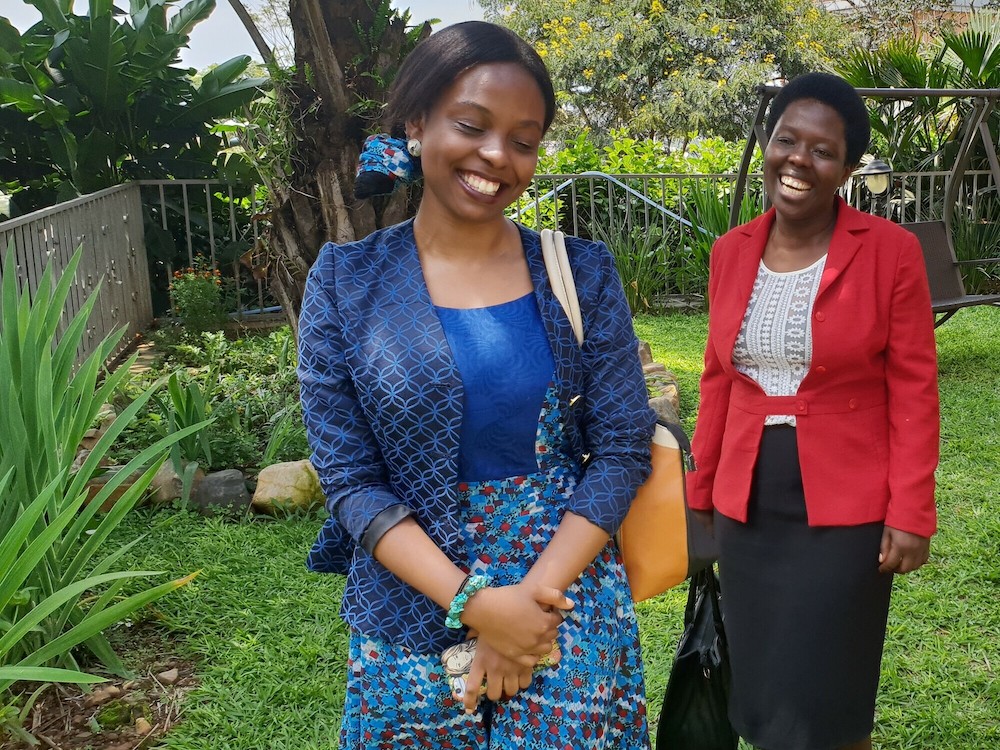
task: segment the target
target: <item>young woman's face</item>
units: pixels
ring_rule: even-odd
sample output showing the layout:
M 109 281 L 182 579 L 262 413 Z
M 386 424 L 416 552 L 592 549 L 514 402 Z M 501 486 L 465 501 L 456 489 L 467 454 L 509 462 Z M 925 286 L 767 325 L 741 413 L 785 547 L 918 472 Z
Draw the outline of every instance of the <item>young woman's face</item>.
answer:
M 765 187 L 777 212 L 785 219 L 798 220 L 828 216 L 833 209 L 833 196 L 851 174 L 851 167 L 846 164 L 846 140 L 844 123 L 838 112 L 829 106 L 813 99 L 801 99 L 789 104 L 776 124 L 765 151 L 764 170 Z
M 431 111 L 423 119 L 407 124 L 407 137 L 420 139 L 422 145 L 421 164 L 424 177 L 424 193 L 420 209 L 442 211 L 454 220 L 468 222 L 495 220 L 526 189 L 535 171 L 540 143 L 544 133 L 545 103 L 539 86 L 525 69 L 515 63 L 493 63 L 475 66 L 462 74 L 444 91 Z

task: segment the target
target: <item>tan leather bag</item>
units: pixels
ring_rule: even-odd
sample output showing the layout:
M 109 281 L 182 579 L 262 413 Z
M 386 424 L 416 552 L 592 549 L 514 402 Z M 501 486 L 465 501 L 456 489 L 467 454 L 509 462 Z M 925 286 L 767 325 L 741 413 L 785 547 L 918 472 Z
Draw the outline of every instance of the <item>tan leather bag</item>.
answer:
M 634 601 L 641 601 L 657 595 L 712 564 L 718 557 L 715 541 L 709 529 L 695 517 L 686 502 L 685 471 L 694 469 L 689 439 L 679 425 L 657 422 L 651 446 L 652 471 L 648 479 L 639 489 L 615 538 L 621 553 Z M 545 229 L 541 233 L 543 256 L 554 293 L 566 312 L 580 345 L 584 341 L 582 317 L 562 232 Z

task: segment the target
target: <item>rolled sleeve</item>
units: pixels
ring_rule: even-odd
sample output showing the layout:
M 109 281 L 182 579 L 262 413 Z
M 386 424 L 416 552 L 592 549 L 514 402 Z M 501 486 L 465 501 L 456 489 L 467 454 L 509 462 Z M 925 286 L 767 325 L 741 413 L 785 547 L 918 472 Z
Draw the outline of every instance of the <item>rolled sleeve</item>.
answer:
M 336 300 L 333 260 L 335 245 L 327 244 L 322 250 L 307 279 L 299 325 L 299 356 L 298 373 L 305 426 L 312 453 L 312 460 L 325 494 L 327 507 L 356 541 L 360 542 L 372 521 L 388 508 L 404 504 L 389 488 L 385 464 L 377 441 L 359 404 L 346 358 L 341 321 Z

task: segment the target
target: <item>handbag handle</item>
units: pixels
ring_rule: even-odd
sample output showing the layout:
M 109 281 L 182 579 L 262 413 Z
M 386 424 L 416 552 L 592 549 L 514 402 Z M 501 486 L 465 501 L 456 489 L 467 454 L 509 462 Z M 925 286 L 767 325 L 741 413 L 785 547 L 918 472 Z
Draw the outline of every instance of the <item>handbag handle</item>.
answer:
M 564 233 L 558 230 L 542 229 L 540 233 L 543 258 L 553 291 L 568 318 L 578 342 L 582 346 L 584 339 L 583 323 L 578 296 L 567 253 Z
M 689 595 L 685 609 L 684 622 L 686 626 L 693 622 L 696 603 L 699 595 L 709 597 L 713 615 L 713 622 L 715 630 L 721 639 L 725 642 L 725 636 L 723 619 L 719 602 L 720 593 L 718 580 L 714 571 L 714 566 L 710 566 L 692 575 L 690 580 Z

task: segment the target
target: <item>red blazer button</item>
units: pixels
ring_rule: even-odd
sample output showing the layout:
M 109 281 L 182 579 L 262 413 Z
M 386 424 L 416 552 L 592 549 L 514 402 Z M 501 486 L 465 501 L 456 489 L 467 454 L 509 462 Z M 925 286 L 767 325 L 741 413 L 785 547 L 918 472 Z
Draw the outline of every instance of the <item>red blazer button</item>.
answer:
M 857 408 L 858 404 L 857 400 L 852 398 L 851 400 L 850 398 L 848 405 L 851 410 L 853 410 Z
M 823 322 L 825 319 L 825 314 L 821 311 L 817 311 L 815 314 L 815 319 L 820 322 Z
M 828 369 L 824 366 L 818 366 L 815 371 L 819 374 L 825 374 L 827 370 Z

